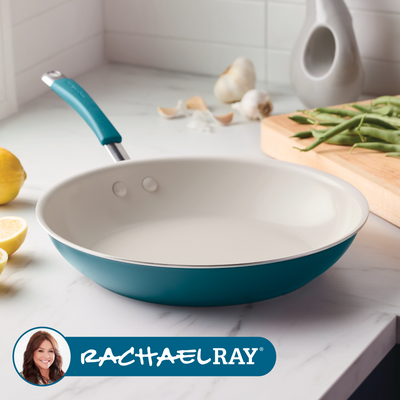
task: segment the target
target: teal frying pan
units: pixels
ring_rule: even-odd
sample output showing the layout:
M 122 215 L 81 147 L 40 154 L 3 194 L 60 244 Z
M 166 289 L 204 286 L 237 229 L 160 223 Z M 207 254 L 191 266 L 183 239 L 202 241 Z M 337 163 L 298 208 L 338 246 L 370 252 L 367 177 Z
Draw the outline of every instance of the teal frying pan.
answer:
M 182 306 L 215 306 L 241 304 L 264 300 L 288 293 L 308 283 L 332 266 L 346 251 L 368 218 L 368 204 L 363 195 L 354 187 L 338 178 L 314 169 L 269 159 L 261 161 L 212 157 L 171 158 L 145 161 L 130 160 L 121 144 L 121 136 L 83 88 L 57 71 L 50 71 L 41 78 L 89 124 L 103 146 L 107 148 L 115 163 L 103 168 L 83 173 L 60 183 L 46 193 L 37 203 L 37 217 L 61 255 L 79 271 L 98 284 L 116 293 L 143 301 Z

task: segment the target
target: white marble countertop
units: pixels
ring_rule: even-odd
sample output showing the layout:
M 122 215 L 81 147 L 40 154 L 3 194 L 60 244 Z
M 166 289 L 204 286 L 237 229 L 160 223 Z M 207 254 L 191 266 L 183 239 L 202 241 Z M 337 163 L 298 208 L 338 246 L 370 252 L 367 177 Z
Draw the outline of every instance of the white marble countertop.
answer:
M 65 103 L 50 91 L 22 108 L 19 113 L 0 123 L 0 145 L 17 155 L 29 176 L 17 200 L 0 208 L 0 216 L 17 215 L 25 218 L 29 225 L 29 234 L 21 249 L 11 258 L 0 278 L 0 381 L 2 399 L 107 399 L 111 398 L 126 399 L 256 399 L 287 400 L 346 399 L 396 343 L 396 316 L 400 315 L 400 230 L 372 214 L 347 252 L 332 268 L 304 287 L 290 294 L 267 301 L 239 306 L 208 308 L 184 308 L 145 303 L 122 297 L 99 287 L 68 264 L 58 253 L 36 220 L 34 209 L 36 200 L 44 190 L 68 176 L 113 162 L 83 121 Z M 273 371 L 264 377 L 241 378 L 218 377 L 212 378 L 77 378 L 69 377 L 43 390 L 26 383 L 16 374 L 11 359 L 14 343 L 23 332 L 38 326 L 49 326 L 68 336 L 263 336 L 272 342 L 277 352 L 277 363 Z M 125 148 L 132 159 L 144 159 L 162 156 L 211 155 L 265 158 L 259 146 L 260 124 L 237 117 L 231 127 L 215 126 L 211 134 L 187 129 L 188 119 L 164 120 L 157 115 L 156 106 L 174 106 L 177 100 L 200 94 L 217 114 L 229 111 L 229 106 L 221 105 L 212 93 L 214 78 L 209 78 L 120 65 L 105 65 L 78 78 L 78 82 L 91 94 L 122 135 Z M 289 88 L 268 86 L 275 107 L 274 114 L 289 112 L 302 107 Z

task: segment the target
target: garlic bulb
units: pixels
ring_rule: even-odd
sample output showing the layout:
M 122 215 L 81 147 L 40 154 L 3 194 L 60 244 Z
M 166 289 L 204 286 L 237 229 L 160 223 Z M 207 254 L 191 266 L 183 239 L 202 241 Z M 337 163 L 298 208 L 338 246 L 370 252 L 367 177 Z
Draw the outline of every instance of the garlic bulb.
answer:
M 267 117 L 271 114 L 272 110 L 272 104 L 269 96 L 267 92 L 260 90 L 254 89 L 247 92 L 243 97 L 241 101 L 235 103 L 231 105 L 233 109 L 238 111 L 243 116 L 251 120 L 260 119 Z
M 251 60 L 244 57 L 240 57 L 234 61 L 232 65 L 219 77 L 214 87 L 214 95 L 220 100 L 225 103 L 232 103 L 236 101 L 240 101 L 245 93 L 255 87 L 256 76 L 254 66 Z

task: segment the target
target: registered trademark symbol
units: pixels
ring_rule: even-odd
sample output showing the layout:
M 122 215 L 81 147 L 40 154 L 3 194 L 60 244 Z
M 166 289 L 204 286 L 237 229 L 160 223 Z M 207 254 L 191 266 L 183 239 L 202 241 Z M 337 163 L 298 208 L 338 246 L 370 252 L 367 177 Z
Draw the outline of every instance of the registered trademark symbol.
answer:
M 259 350 L 262 351 L 265 349 L 262 347 L 260 347 Z

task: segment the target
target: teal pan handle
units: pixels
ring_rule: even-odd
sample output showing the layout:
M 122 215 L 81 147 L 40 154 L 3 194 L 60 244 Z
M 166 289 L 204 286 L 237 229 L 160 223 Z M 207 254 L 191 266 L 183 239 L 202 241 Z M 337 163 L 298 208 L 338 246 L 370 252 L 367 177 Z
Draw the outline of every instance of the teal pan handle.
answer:
M 115 161 L 121 161 L 129 158 L 121 145 L 116 146 L 122 142 L 122 137 L 98 106 L 84 89 L 73 80 L 66 77 L 59 71 L 51 71 L 46 73 L 42 76 L 42 80 L 57 94 L 77 112 L 86 122 L 96 135 L 101 144 L 107 148 Z M 115 158 L 112 153 L 112 149 L 122 151 L 121 157 Z

